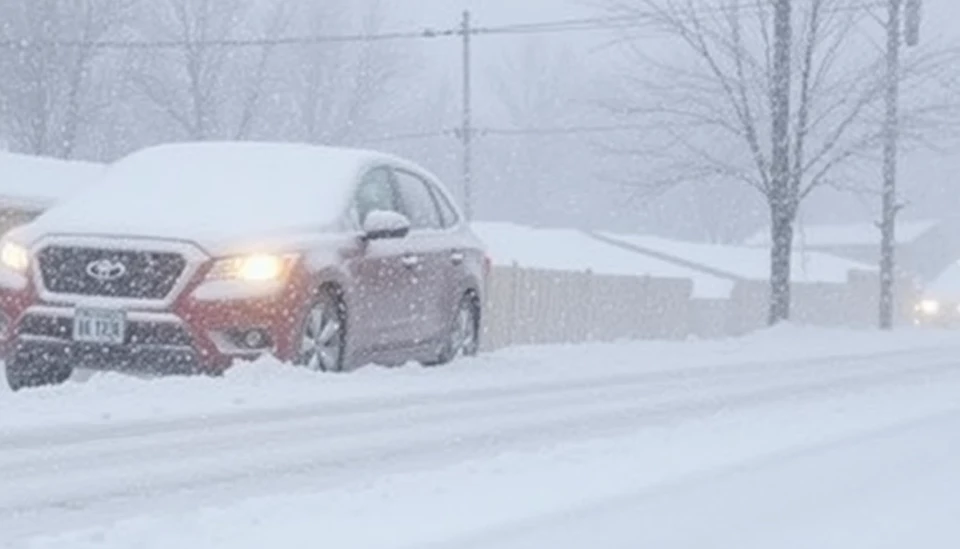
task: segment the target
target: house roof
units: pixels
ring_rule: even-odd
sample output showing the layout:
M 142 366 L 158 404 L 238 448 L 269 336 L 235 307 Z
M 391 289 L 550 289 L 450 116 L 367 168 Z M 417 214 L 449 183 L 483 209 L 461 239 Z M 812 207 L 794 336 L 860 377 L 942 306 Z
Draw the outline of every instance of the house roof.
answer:
M 522 267 L 547 270 L 590 272 L 603 275 L 644 276 L 689 280 L 693 283 L 693 297 L 705 299 L 723 299 L 729 297 L 734 287 L 733 281 L 674 263 L 621 248 L 599 240 L 581 231 L 573 229 L 535 228 L 509 223 L 478 222 L 472 224 L 473 229 L 484 243 L 494 264 L 505 266 L 515 264 Z
M 800 247 L 869 246 L 879 245 L 880 239 L 880 232 L 876 225 L 865 223 L 859 224 L 838 224 L 804 225 L 798 226 L 795 232 L 794 241 L 795 245 Z M 897 224 L 897 240 L 901 243 L 913 242 L 941 223 L 937 220 L 921 220 L 917 221 L 904 221 Z M 745 246 L 760 246 L 769 247 L 771 243 L 771 237 L 768 228 L 756 233 L 744 241 Z
M 649 236 L 600 233 L 596 237 L 611 242 L 619 243 L 636 252 L 650 254 L 715 274 L 737 280 L 762 281 L 770 278 L 770 255 L 766 248 L 743 246 L 719 245 L 681 241 Z M 851 272 L 875 272 L 876 267 L 821 252 L 811 251 L 794 251 L 791 264 L 791 280 L 800 283 L 846 283 Z

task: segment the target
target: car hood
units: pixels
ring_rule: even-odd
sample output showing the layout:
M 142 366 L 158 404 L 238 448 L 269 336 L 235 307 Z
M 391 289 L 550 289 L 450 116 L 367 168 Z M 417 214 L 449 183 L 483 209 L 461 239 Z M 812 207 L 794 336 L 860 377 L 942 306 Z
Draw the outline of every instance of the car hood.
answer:
M 224 256 L 238 253 L 299 247 L 301 243 L 331 237 L 340 232 L 335 225 L 298 225 L 294 223 L 279 223 L 251 222 L 242 230 L 224 231 L 216 224 L 216 219 L 180 217 L 168 224 L 144 223 L 124 219 L 75 222 L 64 222 L 56 217 L 40 218 L 29 224 L 10 231 L 8 238 L 29 247 L 40 244 L 44 239 L 62 237 L 79 237 L 112 240 L 151 240 L 185 242 L 196 246 L 211 256 Z
M 306 146 L 231 143 L 227 144 L 190 144 L 163 146 L 136 153 L 112 165 L 101 180 L 77 195 L 47 211 L 17 233 L 17 239 L 33 242 L 47 235 L 94 235 L 98 236 L 169 239 L 196 243 L 205 248 L 217 248 L 231 242 L 270 239 L 292 233 L 315 232 L 339 225 L 348 206 L 352 182 L 364 164 L 364 157 L 358 153 Z

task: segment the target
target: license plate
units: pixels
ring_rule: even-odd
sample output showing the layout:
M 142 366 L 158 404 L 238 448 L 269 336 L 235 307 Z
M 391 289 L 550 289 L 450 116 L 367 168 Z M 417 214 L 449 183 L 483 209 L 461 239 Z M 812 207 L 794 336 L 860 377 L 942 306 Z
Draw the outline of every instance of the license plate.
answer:
M 125 342 L 126 318 L 124 311 L 99 309 L 77 309 L 75 312 L 73 330 L 73 340 L 80 342 L 121 345 Z

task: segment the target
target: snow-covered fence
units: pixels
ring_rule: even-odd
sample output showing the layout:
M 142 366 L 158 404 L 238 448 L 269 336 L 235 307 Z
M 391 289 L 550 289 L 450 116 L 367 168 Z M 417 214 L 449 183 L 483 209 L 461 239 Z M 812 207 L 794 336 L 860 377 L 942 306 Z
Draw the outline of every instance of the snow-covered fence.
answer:
M 850 272 L 847 283 L 797 283 L 792 286 L 792 321 L 798 324 L 833 327 L 871 328 L 877 325 L 879 280 L 876 272 Z M 727 307 L 725 331 L 727 335 L 742 335 L 766 326 L 769 285 L 762 281 L 740 281 L 736 285 Z M 908 286 L 902 283 L 896 286 L 897 309 L 901 321 L 908 321 L 914 297 Z
M 689 325 L 692 281 L 681 279 L 603 275 L 586 272 L 529 269 L 515 266 L 494 266 L 487 287 L 484 343 L 487 350 L 513 345 L 567 343 L 637 339 L 669 339 L 686 337 L 692 330 Z
M 489 350 L 513 345 L 577 343 L 637 339 L 677 339 L 691 336 L 718 337 L 742 335 L 765 327 L 767 322 L 769 285 L 762 281 L 738 281 L 729 299 L 702 299 L 692 297 L 692 282 L 688 280 L 640 276 L 600 275 L 591 272 L 533 269 L 514 266 L 494 266 L 488 283 L 484 328 L 484 346 Z M 876 274 L 853 272 L 846 283 L 798 283 L 793 285 L 793 319 L 797 324 L 861 328 L 870 328 L 876 325 L 878 283 Z M 913 295 L 905 285 L 900 285 L 897 293 L 902 316 L 909 313 Z

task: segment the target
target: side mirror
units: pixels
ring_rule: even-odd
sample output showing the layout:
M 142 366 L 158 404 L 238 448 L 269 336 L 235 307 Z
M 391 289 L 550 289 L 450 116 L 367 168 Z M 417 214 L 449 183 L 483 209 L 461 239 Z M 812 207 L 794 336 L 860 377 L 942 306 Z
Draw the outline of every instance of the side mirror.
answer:
M 410 220 L 404 215 L 393 211 L 375 210 L 368 213 L 363 223 L 364 240 L 394 239 L 403 238 L 410 232 L 411 226 Z

